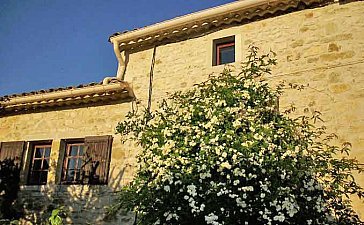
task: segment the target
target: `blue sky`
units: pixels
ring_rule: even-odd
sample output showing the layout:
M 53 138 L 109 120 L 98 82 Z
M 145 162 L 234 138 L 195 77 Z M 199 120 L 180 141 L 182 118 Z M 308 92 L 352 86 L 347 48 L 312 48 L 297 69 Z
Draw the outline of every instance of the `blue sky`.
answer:
M 233 0 L 79 0 L 75 1 L 59 0 L 0 0 L 0 96 L 4 95 L 65 86 L 69 86 L 92 82 L 100 82 L 105 76 L 115 75 L 117 64 L 111 44 L 107 41 L 109 36 L 115 32 L 141 27 L 196 11 L 231 2 Z

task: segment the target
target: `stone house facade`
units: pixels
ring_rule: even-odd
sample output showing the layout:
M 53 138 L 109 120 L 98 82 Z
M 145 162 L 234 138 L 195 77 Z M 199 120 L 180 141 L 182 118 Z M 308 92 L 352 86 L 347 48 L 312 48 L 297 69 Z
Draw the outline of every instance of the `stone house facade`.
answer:
M 364 164 L 364 75 L 364 22 L 363 18 L 364 2 L 358 1 L 347 2 L 314 0 L 246 0 L 231 3 L 173 19 L 129 32 L 113 34 L 109 39 L 113 46 L 119 65 L 116 77 L 107 77 L 100 83 L 2 97 L 0 101 L 0 127 L 1 159 L 8 157 L 18 160 L 21 170 L 21 184 L 19 198 L 25 203 L 26 218 L 30 221 L 40 221 L 38 212 L 57 204 L 66 205 L 72 213 L 68 223 L 79 224 L 105 224 L 102 220 L 104 207 L 111 203 L 116 190 L 132 179 L 137 151 L 133 143 L 121 144 L 119 136 L 115 134 L 115 127 L 133 107 L 156 107 L 158 102 L 171 92 L 185 90 L 206 79 L 210 73 L 220 73 L 225 66 L 238 69 L 247 55 L 248 46 L 252 44 L 261 48 L 263 52 L 272 50 L 277 53 L 278 65 L 274 67 L 272 75 L 266 78 L 273 85 L 283 80 L 310 86 L 298 94 L 289 92 L 279 101 L 282 109 L 294 102 L 297 107 L 297 114 L 303 113 L 304 108 L 321 111 L 329 132 L 334 132 L 339 136 L 338 143 L 347 142 L 352 143 L 352 156 Z M 364 204 L 357 199 L 353 199 L 356 210 L 364 217 Z M 110 224 L 129 224 L 133 219 L 122 217 Z M 364 175 L 357 175 L 358 182 L 364 187 Z

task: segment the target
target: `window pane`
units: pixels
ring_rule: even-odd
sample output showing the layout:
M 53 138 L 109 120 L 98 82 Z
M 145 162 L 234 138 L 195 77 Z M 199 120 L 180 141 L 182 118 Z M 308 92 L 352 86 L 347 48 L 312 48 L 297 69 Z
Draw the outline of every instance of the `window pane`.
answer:
M 235 60 L 235 47 L 233 46 L 228 46 L 230 47 L 225 47 L 220 49 L 220 64 L 224 64 L 234 62 Z
M 45 159 L 43 162 L 43 168 L 41 169 L 45 170 L 48 170 L 49 166 L 49 159 Z
M 79 155 L 82 156 L 83 156 L 83 147 L 85 146 L 81 145 L 79 147 Z
M 81 169 L 82 165 L 82 159 L 80 158 L 78 158 L 77 163 L 77 169 Z
M 50 156 L 51 148 L 49 147 L 47 147 L 43 150 L 45 151 L 44 156 L 45 157 L 49 158 Z
M 36 148 L 35 151 L 35 158 L 41 158 L 43 155 L 43 148 Z
M 77 156 L 78 154 L 78 146 L 76 145 L 72 146 L 71 146 L 70 152 L 69 155 L 72 156 Z
M 47 173 L 49 172 L 45 171 L 38 172 L 40 173 L 40 178 L 39 183 L 42 184 L 46 184 L 47 182 Z
M 75 173 L 74 170 L 68 170 L 67 173 L 67 181 L 69 182 L 73 182 L 74 181 L 74 177 Z
M 33 170 L 41 170 L 42 168 L 41 169 L 42 161 L 41 159 L 37 160 L 34 160 L 33 163 Z
M 76 163 L 76 159 L 72 158 L 71 158 L 69 159 L 68 160 L 68 170 L 75 169 Z
M 39 172 L 32 172 L 29 180 L 30 184 L 37 184 L 39 181 Z
M 80 181 L 80 175 L 81 175 L 79 170 L 78 170 L 76 171 L 75 172 L 75 181 Z

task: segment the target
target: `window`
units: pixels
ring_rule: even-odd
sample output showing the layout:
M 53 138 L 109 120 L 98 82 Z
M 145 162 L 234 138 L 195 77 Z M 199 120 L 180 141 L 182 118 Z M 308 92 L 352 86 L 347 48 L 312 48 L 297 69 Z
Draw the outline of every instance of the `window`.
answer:
M 110 135 L 102 136 L 88 137 L 76 139 L 61 140 L 61 150 L 57 162 L 57 166 L 55 179 L 57 183 L 68 184 L 107 184 L 108 180 L 111 155 L 111 150 L 113 137 Z M 19 171 L 20 179 L 22 184 L 37 185 L 42 185 L 47 184 L 48 174 L 50 167 L 52 140 L 43 140 L 45 141 L 23 142 L 25 141 L 7 142 L 0 142 L 0 167 L 3 165 L 10 165 Z M 29 146 L 26 152 L 26 146 Z M 52 160 L 57 161 L 54 157 Z
M 50 143 L 48 144 L 34 144 L 32 148 L 32 158 L 31 158 L 29 174 L 28 181 L 29 184 L 38 185 L 46 184 L 47 182 L 48 171 L 49 167 L 51 149 L 51 145 Z
M 214 57 L 213 61 L 213 65 L 220 65 L 235 62 L 235 38 L 236 37 L 232 36 L 230 37 L 214 40 L 213 45 L 214 43 L 213 53 Z
M 65 140 L 66 144 L 65 154 L 62 169 L 62 174 L 61 183 L 66 184 L 107 184 L 110 160 L 111 154 L 112 136 L 98 136 L 96 137 L 87 137 L 81 141 L 79 140 Z
M 62 179 L 63 183 L 82 183 L 83 178 L 84 176 L 82 167 L 84 166 L 84 143 L 71 143 L 67 144 L 66 149 L 64 163 L 62 174 Z
M 4 142 L 0 143 L 0 162 L 3 162 L 7 160 L 12 161 L 19 169 L 21 166 L 22 160 L 25 143 L 24 141 L 18 141 L 14 142 Z

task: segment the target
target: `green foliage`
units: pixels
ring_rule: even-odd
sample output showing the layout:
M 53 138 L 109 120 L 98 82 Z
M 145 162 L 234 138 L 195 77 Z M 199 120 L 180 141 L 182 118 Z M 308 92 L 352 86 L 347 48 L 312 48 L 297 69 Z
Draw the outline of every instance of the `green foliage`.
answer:
M 20 221 L 18 220 L 12 220 L 10 223 L 10 225 L 16 225 L 20 224 Z
M 63 224 L 63 220 L 61 216 L 65 214 L 64 207 L 62 206 L 53 210 L 52 211 L 51 215 L 48 220 L 50 225 L 61 225 Z
M 349 144 L 345 145 L 341 148 L 332 144 L 333 135 L 326 134 L 325 127 L 316 127 L 314 122 L 321 120 L 318 111 L 311 115 L 303 115 L 296 118 L 288 116 L 292 109 L 279 113 L 277 109 L 277 100 L 284 92 L 286 87 L 283 82 L 273 90 L 263 79 L 264 75 L 271 73 L 271 66 L 276 64 L 274 53 L 258 56 L 256 47 L 251 47 L 249 55 L 239 74 L 225 69 L 219 76 L 210 76 L 208 80 L 198 85 L 190 91 L 175 93 L 161 103 L 158 109 L 152 112 L 130 112 L 125 121 L 119 123 L 117 130 L 125 140 L 134 140 L 143 148 L 137 158 L 138 162 L 137 174 L 131 184 L 123 189 L 118 200 L 110 209 L 111 215 L 119 210 L 134 211 L 138 216 L 137 224 L 149 225 L 154 224 L 181 224 L 244 225 L 333 224 L 345 225 L 362 223 L 351 207 L 350 195 L 363 196 L 363 191 L 352 175 L 353 171 L 363 172 L 356 160 L 338 156 L 349 152 Z M 302 85 L 289 85 L 294 88 L 303 89 Z
M 20 206 L 17 201 L 18 191 L 19 191 L 20 171 L 18 165 L 14 163 L 14 160 L 9 160 L 7 159 L 0 162 L 0 220 L 8 221 L 18 219 L 22 216 L 23 213 Z

